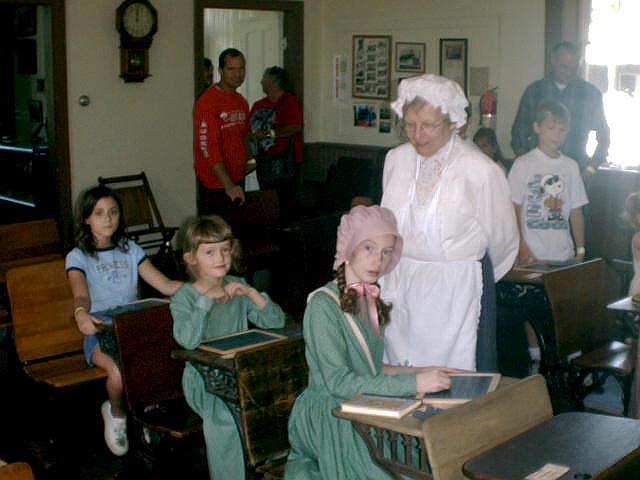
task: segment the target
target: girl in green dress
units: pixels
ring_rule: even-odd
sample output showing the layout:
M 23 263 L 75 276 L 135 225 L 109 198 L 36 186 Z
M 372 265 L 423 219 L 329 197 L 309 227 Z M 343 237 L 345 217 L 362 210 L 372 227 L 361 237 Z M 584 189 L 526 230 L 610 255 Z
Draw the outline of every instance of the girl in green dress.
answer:
M 308 388 L 296 400 L 289 422 L 289 437 L 291 448 L 285 472 L 285 479 L 388 479 L 388 475 L 373 462 L 365 445 L 350 422 L 334 417 L 330 411 L 343 401 L 364 393 L 400 395 L 411 395 L 443 390 L 450 386 L 449 374 L 456 370 L 442 367 L 391 367 L 382 364 L 384 343 L 382 334 L 389 317 L 390 306 L 381 301 L 376 281 L 380 276 L 392 270 L 398 263 L 402 249 L 402 239 L 398 234 L 395 218 L 390 210 L 377 206 L 358 206 L 342 217 L 337 236 L 337 248 L 334 266 L 336 279 L 310 294 L 304 317 L 303 328 L 309 372 Z
M 174 321 L 174 337 L 181 346 L 188 349 L 196 348 L 203 340 L 246 330 L 249 321 L 262 328 L 283 327 L 285 317 L 283 311 L 263 293 L 259 293 L 241 278 L 228 275 L 230 268 L 239 258 L 239 241 L 232 236 L 231 228 L 220 216 L 191 218 L 182 227 L 184 259 L 193 281 L 184 285 L 174 296 L 171 303 L 171 310 Z M 210 476 L 216 480 L 233 479 L 241 480 L 245 478 L 245 463 L 241 438 L 232 413 L 222 399 L 206 391 L 203 377 L 192 364 L 186 364 L 183 376 L 183 388 L 187 402 L 202 418 Z

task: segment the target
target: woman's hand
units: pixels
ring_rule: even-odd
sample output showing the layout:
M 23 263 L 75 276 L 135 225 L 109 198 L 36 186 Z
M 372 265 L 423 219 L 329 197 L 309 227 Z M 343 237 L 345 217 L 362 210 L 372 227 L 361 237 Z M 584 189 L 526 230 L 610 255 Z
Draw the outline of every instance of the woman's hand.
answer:
M 99 332 L 97 327 L 103 323 L 101 320 L 93 316 L 85 311 L 81 311 L 76 314 L 75 318 L 79 329 L 82 334 L 87 335 L 91 335 Z
M 432 393 L 448 389 L 451 385 L 450 374 L 460 372 L 460 370 L 444 367 L 427 367 L 419 369 L 419 373 L 416 374 L 417 394 L 419 395 L 427 393 Z

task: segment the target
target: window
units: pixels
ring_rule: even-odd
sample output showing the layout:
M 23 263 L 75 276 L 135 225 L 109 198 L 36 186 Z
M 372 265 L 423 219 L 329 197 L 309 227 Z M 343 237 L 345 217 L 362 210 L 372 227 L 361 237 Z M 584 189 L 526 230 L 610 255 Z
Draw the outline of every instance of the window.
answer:
M 588 33 L 588 43 L 585 54 L 586 70 L 586 79 L 597 86 L 603 93 L 605 113 L 611 132 L 611 144 L 609 150 L 608 163 L 622 167 L 636 167 L 640 165 L 640 136 L 637 125 L 640 118 L 640 50 L 638 46 L 640 42 L 640 2 L 636 0 L 592 0 L 591 16 Z M 595 147 L 595 138 L 591 138 L 587 147 L 588 154 L 592 154 Z

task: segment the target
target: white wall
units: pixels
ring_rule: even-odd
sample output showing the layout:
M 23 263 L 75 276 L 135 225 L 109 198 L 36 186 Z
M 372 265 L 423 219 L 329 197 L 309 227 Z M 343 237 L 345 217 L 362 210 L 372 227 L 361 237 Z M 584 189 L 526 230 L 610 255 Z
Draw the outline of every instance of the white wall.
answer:
M 392 35 L 392 58 L 396 41 L 426 43 L 426 69 L 428 73 L 439 73 L 439 38 L 469 38 L 469 67 L 489 67 L 489 85 L 499 87 L 497 132 L 504 151 L 509 154 L 510 128 L 517 109 L 519 99 L 526 85 L 542 76 L 544 69 L 544 1 L 523 0 L 369 0 L 364 3 L 357 0 L 315 0 L 305 2 L 307 29 L 310 9 L 315 9 L 313 18 L 321 18 L 322 22 L 314 22 L 322 31 L 305 31 L 305 40 L 312 36 L 313 71 L 305 70 L 305 108 L 306 122 L 305 139 L 349 143 L 379 145 L 393 145 L 400 141 L 399 133 L 381 134 L 375 128 L 353 128 L 353 103 L 384 103 L 348 97 L 342 103 L 332 98 L 332 64 L 334 55 L 342 54 L 347 58 L 351 70 L 352 34 Z M 397 78 L 409 74 L 392 72 L 392 85 L 395 86 Z M 477 116 L 477 97 L 472 97 L 473 106 Z M 311 62 L 307 56 L 305 67 Z
M 195 214 L 195 187 L 192 146 L 193 68 L 193 2 L 189 0 L 152 0 L 159 17 L 158 29 L 150 49 L 150 76 L 142 83 L 124 83 L 120 77 L 119 36 L 115 28 L 115 11 L 122 0 L 66 0 L 66 15 L 70 152 L 71 160 L 72 192 L 74 199 L 79 191 L 96 182 L 98 176 L 109 176 L 146 171 L 165 223 L 177 224 L 187 215 Z M 87 107 L 80 107 L 78 97 L 84 94 L 90 96 L 91 104 Z
M 174 225 L 195 211 L 195 180 L 192 163 L 193 47 L 193 2 L 189 0 L 152 0 L 159 14 L 159 28 L 150 50 L 150 77 L 142 83 L 126 84 L 119 78 L 119 39 L 115 27 L 115 11 L 121 0 L 66 0 L 70 147 L 73 196 L 99 177 L 146 170 L 166 221 Z M 352 102 L 350 98 L 342 106 L 332 100 L 332 61 L 335 54 L 344 54 L 350 63 L 352 34 L 392 34 L 392 40 L 427 43 L 427 71 L 438 72 L 438 39 L 442 37 L 469 37 L 469 66 L 489 66 L 490 84 L 499 86 L 498 135 L 506 154 L 510 130 L 520 96 L 526 85 L 543 75 L 544 1 L 522 0 L 305 0 L 305 73 L 304 86 L 305 140 L 380 145 L 392 145 L 400 140 L 396 134 L 385 134 L 352 126 Z M 84 94 L 91 98 L 88 108 L 78 105 L 78 97 Z

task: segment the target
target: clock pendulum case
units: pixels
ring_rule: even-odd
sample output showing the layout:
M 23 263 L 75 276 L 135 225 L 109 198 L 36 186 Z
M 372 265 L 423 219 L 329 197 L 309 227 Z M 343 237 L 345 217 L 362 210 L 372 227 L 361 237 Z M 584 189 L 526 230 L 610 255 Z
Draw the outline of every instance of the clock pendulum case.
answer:
M 157 11 L 148 0 L 124 0 L 116 10 L 116 28 L 120 35 L 120 76 L 127 82 L 141 82 L 149 76 L 149 48 L 152 42 L 153 36 L 157 31 L 158 27 Z

